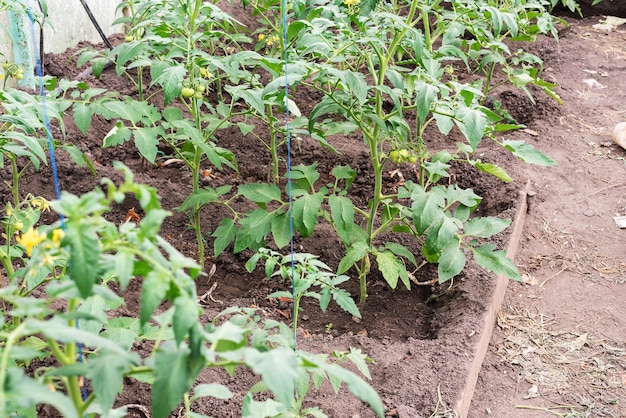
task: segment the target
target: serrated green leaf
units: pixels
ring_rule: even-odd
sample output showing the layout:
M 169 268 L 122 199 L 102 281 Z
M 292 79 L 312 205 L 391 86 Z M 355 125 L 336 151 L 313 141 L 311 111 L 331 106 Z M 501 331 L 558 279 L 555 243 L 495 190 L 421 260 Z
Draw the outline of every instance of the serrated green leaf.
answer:
M 180 207 L 176 208 L 178 211 L 183 212 L 188 210 L 197 206 L 203 206 L 209 203 L 213 203 L 217 200 L 219 196 L 216 190 L 209 187 L 204 187 L 191 194 L 184 200 Z
M 164 98 L 164 105 L 167 105 L 180 95 L 182 87 L 182 83 L 187 73 L 187 71 L 184 65 L 177 65 L 166 68 L 160 76 L 152 82 L 152 85 L 158 84 L 163 88 Z
M 416 98 L 416 102 L 418 111 L 419 122 L 423 124 L 431 110 L 431 106 L 435 99 L 437 98 L 438 90 L 436 87 L 430 84 L 423 82 L 415 88 L 419 91 Z
M 120 145 L 129 140 L 132 134 L 131 130 L 118 121 L 114 127 L 106 134 L 103 140 L 103 148 L 115 146 Z
M 90 125 L 93 114 L 92 110 L 86 103 L 76 102 L 73 107 L 73 114 L 76 125 L 83 134 L 86 135 Z
M 114 320 L 119 318 L 113 318 L 106 326 L 105 331 L 100 335 L 116 343 L 126 350 L 130 350 L 135 342 L 139 337 L 138 330 L 134 327 L 124 324 L 126 326 L 118 326 Z M 127 318 L 134 321 L 138 323 L 138 319 L 132 318 Z
M 192 369 L 190 366 L 190 357 L 191 353 L 188 347 L 177 347 L 171 342 L 165 342 L 156 352 L 154 359 L 154 381 L 152 393 L 152 413 L 154 418 L 167 418 L 174 409 L 182 400 L 185 393 L 190 390 L 195 379 L 201 368 Z
M 332 291 L 333 300 L 337 303 L 337 305 L 345 311 L 354 316 L 361 319 L 361 315 L 355 302 L 350 293 L 343 289 L 336 289 Z
M 360 373 L 364 375 L 366 378 L 371 380 L 371 377 L 367 363 L 369 358 L 366 354 L 362 353 L 361 349 L 351 348 L 349 352 L 346 357 L 356 366 Z
M 297 374 L 296 370 L 298 364 L 296 356 L 293 350 L 285 347 L 279 347 L 273 350 L 261 352 L 255 349 L 248 349 L 245 353 L 245 361 L 255 374 L 261 375 L 264 382 L 267 386 L 283 404 L 290 405 L 293 399 Z
M 205 397 L 210 397 L 218 399 L 230 399 L 234 396 L 228 387 L 220 384 L 214 383 L 209 384 L 200 384 L 194 388 L 194 394 L 192 398 L 191 396 L 191 401 L 194 401 L 200 398 Z
M 66 234 L 63 243 L 68 249 L 70 254 L 68 266 L 71 279 L 75 282 L 80 294 L 82 298 L 86 298 L 91 295 L 93 286 L 96 282 L 99 272 L 97 267 L 101 251 L 101 243 L 91 226 L 77 220 L 66 223 Z
M 331 114 L 338 113 L 342 111 L 341 107 L 336 103 L 326 96 L 312 109 L 312 110 L 309 116 L 309 132 L 313 132 L 315 123 L 320 117 L 327 114 Z
M 428 230 L 425 246 L 429 248 L 433 253 L 443 249 L 445 247 L 455 238 L 455 234 L 457 233 L 459 228 L 454 219 L 447 216 L 443 216 L 440 221 L 433 225 Z
M 284 213 L 280 214 L 276 214 L 272 220 L 271 225 L 271 230 L 276 246 L 280 249 L 284 247 L 290 243 L 291 239 L 291 221 L 288 213 Z
M 503 168 L 499 166 L 492 164 L 488 163 L 476 162 L 475 167 L 481 171 L 492 175 L 502 181 L 506 183 L 512 182 L 513 180 Z
M 120 284 L 120 290 L 125 291 L 130 280 L 133 275 L 134 268 L 135 262 L 135 256 L 134 251 L 130 249 L 125 247 L 121 247 L 118 251 L 115 256 L 114 266 L 114 270 Z
M 26 376 L 22 370 L 16 367 L 11 367 L 6 370 L 6 378 L 3 387 L 4 395 L 15 404 L 24 407 L 29 407 L 38 404 L 47 404 L 51 405 L 55 408 L 66 418 L 80 418 L 75 408 L 70 399 L 59 392 L 52 392 L 49 387 L 38 382 Z
M 356 241 L 346 252 L 344 256 L 341 260 L 338 267 L 337 273 L 338 275 L 342 274 L 351 268 L 355 264 L 362 259 L 368 254 L 369 250 L 369 246 L 364 242 L 360 241 Z
M 521 277 L 519 272 L 514 264 L 506 255 L 506 251 L 502 250 L 495 250 L 495 244 L 484 244 L 478 247 L 472 248 L 474 259 L 479 265 L 488 271 L 498 274 L 504 275 L 514 280 L 521 281 Z
M 219 227 L 215 230 L 211 236 L 216 238 L 214 242 L 214 253 L 215 257 L 221 254 L 228 245 L 232 242 L 236 235 L 237 229 L 234 219 L 228 218 L 224 218 L 220 223 Z
M 463 123 L 459 126 L 461 130 L 474 151 L 477 148 L 483 137 L 487 126 L 487 120 L 485 114 L 478 110 L 473 109 L 469 109 L 463 112 L 462 119 Z
M 417 263 L 415 258 L 412 252 L 407 248 L 403 245 L 391 242 L 387 242 L 384 247 L 389 250 L 395 254 L 406 258 L 417 268 Z
M 294 224 L 302 236 L 307 237 L 311 235 L 317 223 L 317 219 L 320 212 L 321 205 L 324 199 L 324 195 L 321 193 L 317 193 L 312 195 L 307 194 L 299 197 L 296 199 L 292 206 L 292 215 Z
M 444 215 L 443 208 L 445 204 L 444 191 L 439 185 L 433 188 L 428 192 L 424 191 L 420 186 L 416 186 L 411 195 L 412 203 L 411 207 L 413 222 L 418 233 L 422 234 L 433 224 L 441 219 Z
M 328 366 L 327 371 L 330 377 L 338 380 L 346 385 L 350 392 L 358 398 L 367 403 L 377 415 L 378 417 L 383 418 L 385 413 L 383 404 L 377 392 L 365 381 L 356 374 L 337 365 L 333 364 Z
M 399 278 L 407 277 L 407 280 L 402 280 L 409 289 L 411 284 L 408 282 L 408 278 L 405 266 L 400 259 L 399 259 L 390 251 L 384 250 L 386 251 L 380 251 L 376 253 L 376 259 L 379 271 L 382 273 L 383 277 L 392 289 L 395 289 Z
M 119 355 L 108 351 L 104 350 L 97 355 L 89 357 L 89 365 L 86 376 L 90 381 L 95 395 L 98 400 L 98 404 L 106 411 L 112 408 L 118 393 L 121 392 L 124 374 L 132 365 L 128 358 Z
M 444 248 L 438 261 L 438 280 L 440 284 L 450 279 L 460 273 L 464 268 L 466 261 L 466 255 L 460 247 L 460 240 L 456 239 Z
M 163 274 L 153 270 L 146 277 L 143 282 L 142 290 L 140 298 L 140 325 L 143 326 L 149 320 L 156 309 L 164 299 L 169 287 L 169 279 Z
M 268 203 L 274 201 L 280 201 L 281 195 L 281 190 L 276 184 L 254 183 L 249 183 L 238 186 L 238 193 L 255 203 Z
M 354 205 L 349 198 L 343 196 L 329 195 L 329 204 L 335 228 L 337 233 L 344 243 L 349 243 L 352 239 L 352 228 L 354 224 L 354 218 L 355 212 Z
M 173 319 L 173 329 L 176 343 L 179 345 L 188 334 L 191 328 L 198 320 L 200 312 L 200 308 L 196 305 L 196 301 L 188 297 L 180 296 L 174 300 L 174 305 L 175 309 Z
M 465 235 L 480 238 L 488 238 L 502 231 L 510 225 L 511 220 L 493 217 L 480 217 L 472 219 L 465 224 L 464 231 Z
M 141 155 L 148 161 L 154 165 L 158 150 L 159 138 L 163 136 L 165 133 L 162 127 L 158 126 L 156 127 L 151 127 L 137 128 L 133 130 L 134 143 Z
M 553 166 L 558 164 L 553 160 L 534 148 L 529 144 L 522 140 L 505 140 L 501 143 L 505 148 L 511 151 L 516 157 L 529 164 L 533 164 L 543 166 Z

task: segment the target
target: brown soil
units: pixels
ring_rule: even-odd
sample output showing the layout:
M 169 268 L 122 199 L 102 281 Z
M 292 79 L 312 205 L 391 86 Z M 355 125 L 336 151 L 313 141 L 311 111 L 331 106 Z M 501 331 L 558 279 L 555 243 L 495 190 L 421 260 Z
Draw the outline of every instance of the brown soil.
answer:
M 626 120 L 626 48 L 626 30 L 623 26 L 608 33 L 594 27 L 602 18 L 590 18 L 582 21 L 572 21 L 570 27 L 561 33 L 559 43 L 544 40 L 533 47 L 545 60 L 547 78 L 559 84 L 564 104 L 556 111 L 527 122 L 528 127 L 540 135 L 533 137 L 523 131 L 514 135 L 535 143 L 559 163 L 558 167 L 543 169 L 518 165 L 517 179 L 531 179 L 537 195 L 527 221 L 516 264 L 525 275 L 528 284 L 510 283 L 507 297 L 478 383 L 469 417 L 474 418 L 489 417 L 532 418 L 560 416 L 577 417 L 626 417 L 626 306 L 624 299 L 626 276 L 626 231 L 617 227 L 613 217 L 626 212 L 626 152 L 612 142 L 611 133 L 615 125 Z
M 559 84 L 558 91 L 565 103 L 562 107 L 538 92 L 535 105 L 520 91 L 508 89 L 496 93 L 513 117 L 530 128 L 506 136 L 512 139 L 523 139 L 556 160 L 560 166 L 551 168 L 527 166 L 487 143 L 479 152 L 483 161 L 501 165 L 517 180 L 507 185 L 467 167 L 459 167 L 455 177 L 462 187 L 471 187 L 484 198 L 480 214 L 513 217 L 518 190 L 530 178 L 536 193 L 517 264 L 534 285 L 511 283 L 507 305 L 529 307 L 555 319 L 560 328 L 585 333 L 624 348 L 626 312 L 620 294 L 625 284 L 624 237 L 611 218 L 616 212 L 625 213 L 624 151 L 611 143 L 609 133 L 613 126 L 626 118 L 624 86 L 626 75 L 624 31 L 600 32 L 591 27 L 598 19 L 572 21 L 570 28 L 562 30 L 560 42 L 545 38 L 529 48 L 545 60 L 546 78 Z M 455 401 L 464 384 L 468 363 L 468 351 L 476 337 L 493 283 L 491 275 L 471 265 L 451 285 L 391 291 L 380 277 L 372 276 L 369 284 L 370 294 L 360 322 L 332 306 L 324 315 L 313 305 L 306 305 L 297 347 L 314 352 L 327 353 L 352 347 L 361 349 L 376 361 L 370 367 L 373 387 L 379 392 L 390 417 L 454 416 L 447 405 Z M 98 171 L 98 179 L 60 155 L 58 159 L 62 189 L 79 194 L 92 189 L 102 177 L 119 178 L 111 163 L 120 159 L 134 171 L 137 181 L 158 187 L 164 208 L 176 209 L 191 190 L 190 175 L 178 165 L 151 166 L 142 162 L 132 144 L 102 150 L 102 139 L 112 124 L 97 119 L 86 137 L 68 120 L 68 138 L 90 156 Z M 546 413 L 513 408 L 518 402 L 541 406 L 577 402 L 561 393 L 539 388 L 541 396 L 528 400 L 522 399 L 529 386 L 520 375 L 519 367 L 500 360 L 498 347 L 506 337 L 505 331 L 498 330 L 479 381 L 471 417 L 543 417 Z M 257 306 L 267 315 L 281 320 L 280 307 L 265 298 L 282 284 L 268 281 L 260 273 L 246 274 L 244 264 L 251 253 L 234 255 L 226 253 L 206 263 L 218 267 L 209 281 L 198 281 L 199 296 L 217 282 L 213 297 L 221 302 L 208 305 L 203 320 L 209 320 L 220 310 L 230 305 Z M 369 193 L 367 151 L 359 138 L 342 138 L 332 142 L 342 154 L 332 154 L 306 139 L 294 149 L 294 164 L 318 162 L 323 173 L 340 164 L 348 164 L 359 171 L 359 179 L 351 189 L 351 197 L 365 201 Z M 233 151 L 238 159 L 241 173 L 217 172 L 208 181 L 211 186 L 266 181 L 269 158 L 262 148 L 234 130 L 222 133 L 218 144 Z M 238 401 L 258 379 L 242 370 L 232 378 L 212 371 L 201 374 L 199 383 L 221 381 L 235 393 L 234 400 L 196 403 L 193 410 L 219 418 L 239 415 Z M 373 413 L 345 391 L 337 395 L 325 385 L 309 402 L 320 405 L 330 417 L 373 417 Z M 322 227 L 311 238 L 295 243 L 303 251 L 318 255 L 333 268 L 341 257 L 340 242 Z M 185 214 L 175 212 L 165 223 L 162 232 L 180 250 L 193 257 L 195 239 Z M 70 53 L 47 58 L 46 73 L 71 78 L 78 75 Z M 23 191 L 52 198 L 54 194 L 48 172 L 43 170 L 23 185 Z M 119 403 L 149 406 L 150 396 L 145 385 L 129 382 Z M 88 84 L 132 94 L 131 87 L 108 70 L 101 79 L 87 78 Z M 626 398 L 622 384 L 617 404 L 605 406 L 615 417 L 626 416 Z M 203 228 L 208 233 L 216 229 L 221 215 L 205 211 Z M 125 293 L 128 314 L 137 309 L 139 288 Z M 127 202 L 110 215 L 122 221 L 134 203 Z M 451 140 L 434 135 L 429 147 L 444 148 Z M 298 91 L 295 102 L 307 103 L 306 92 Z M 386 187 L 392 188 L 398 179 L 387 174 Z M 435 274 L 426 268 L 419 280 L 426 281 Z M 586 79 L 595 79 L 605 87 L 596 90 Z M 613 372 L 625 374 L 624 358 Z M 405 179 L 411 179 L 412 170 L 401 166 Z M 504 248 L 507 236 L 501 236 L 498 244 Z M 348 290 L 355 296 L 357 286 L 349 284 Z M 146 416 L 138 408 L 130 416 Z

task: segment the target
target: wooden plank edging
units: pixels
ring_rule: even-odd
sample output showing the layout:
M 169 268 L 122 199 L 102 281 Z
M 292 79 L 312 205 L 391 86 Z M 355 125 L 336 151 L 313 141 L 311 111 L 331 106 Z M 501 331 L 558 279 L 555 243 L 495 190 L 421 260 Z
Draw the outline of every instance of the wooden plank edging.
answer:
M 480 371 L 488 349 L 497 317 L 502 305 L 508 284 L 510 279 L 503 275 L 496 276 L 496 286 L 490 302 L 484 315 L 483 328 L 478 341 L 475 347 L 474 353 L 465 384 L 455 408 L 460 418 L 467 418 L 467 417 Z M 514 261 L 516 255 L 524 226 L 527 213 L 530 207 L 529 198 L 535 194 L 531 189 L 531 184 L 529 179 L 524 188 L 520 191 L 518 210 L 512 224 L 512 231 L 507 249 L 507 256 Z

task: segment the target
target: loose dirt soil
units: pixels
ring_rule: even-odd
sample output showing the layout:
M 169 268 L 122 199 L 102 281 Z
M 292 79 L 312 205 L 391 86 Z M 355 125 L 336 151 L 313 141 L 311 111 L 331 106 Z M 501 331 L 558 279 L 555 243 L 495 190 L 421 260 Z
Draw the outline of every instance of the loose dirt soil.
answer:
M 512 116 L 529 128 L 506 136 L 512 139 L 523 139 L 556 160 L 559 166 L 550 168 L 527 166 L 488 143 L 478 151 L 483 161 L 502 165 L 516 180 L 507 185 L 465 166 L 455 167 L 456 182 L 484 197 L 479 214 L 512 217 L 519 190 L 529 179 L 536 191 L 517 263 L 526 280 L 525 284 L 512 283 L 477 390 L 470 417 L 544 417 L 567 409 L 547 409 L 565 405 L 580 416 L 626 417 L 626 309 L 622 300 L 626 271 L 624 230 L 619 230 L 612 216 L 626 213 L 626 152 L 611 142 L 610 132 L 615 124 L 626 119 L 625 101 L 626 59 L 626 32 L 620 28 L 607 32 L 593 28 L 599 19 L 573 20 L 560 34 L 560 40 L 544 39 L 526 48 L 545 59 L 545 78 L 559 84 L 562 106 L 537 91 L 534 104 L 521 91 L 506 89 L 495 94 Z M 299 332 L 298 348 L 323 353 L 357 347 L 374 359 L 371 382 L 380 394 L 390 417 L 454 417 L 451 407 L 463 386 L 468 365 L 468 351 L 480 330 L 480 319 L 493 286 L 493 277 L 472 265 L 450 285 L 390 290 L 379 276 L 370 277 L 370 297 L 359 322 L 332 306 L 324 315 L 313 305 L 306 305 Z M 157 187 L 164 207 L 175 213 L 165 223 L 161 234 L 187 255 L 195 256 L 194 234 L 188 227 L 188 216 L 174 211 L 191 190 L 191 175 L 178 165 L 150 166 L 141 160 L 132 144 L 102 150 L 102 139 L 112 125 L 105 120 L 95 120 L 89 135 L 83 136 L 68 119 L 68 140 L 80 146 L 93 160 L 99 176 L 120 179 L 111 162 L 121 160 L 135 171 L 136 181 Z M 249 275 L 243 267 L 250 253 L 210 258 L 206 267 L 216 266 L 216 274 L 197 283 L 199 296 L 218 283 L 202 319 L 209 322 L 218 311 L 230 305 L 257 306 L 265 316 L 281 320 L 289 309 L 265 298 L 284 284 L 266 281 L 261 272 Z M 332 141 L 341 154 L 332 154 L 305 138 L 294 147 L 294 164 L 318 162 L 324 174 L 337 164 L 348 164 L 360 172 L 350 195 L 365 202 L 370 191 L 367 151 L 359 138 L 340 138 Z M 241 173 L 215 172 L 205 180 L 210 186 L 266 181 L 269 157 L 260 146 L 233 129 L 221 133 L 218 145 L 231 149 L 238 158 Z M 201 382 L 222 381 L 236 394 L 234 400 L 194 403 L 194 411 L 216 417 L 238 416 L 240 398 L 258 379 L 242 370 L 232 378 L 212 371 L 201 374 Z M 331 417 L 373 417 L 373 413 L 343 390 L 337 395 L 325 386 L 310 398 Z M 341 242 L 328 230 L 320 228 L 311 239 L 298 239 L 296 248 L 319 256 L 333 268 L 341 257 Z M 78 194 L 91 190 L 100 181 L 62 156 L 58 157 L 62 189 Z M 139 406 L 149 406 L 150 395 L 145 386 L 129 380 L 120 402 L 136 405 L 129 416 L 147 416 Z M 76 69 L 70 53 L 47 58 L 46 73 L 74 79 L 83 69 Z M 23 185 L 23 191 L 53 198 L 52 181 L 44 170 Z M 86 78 L 90 85 L 115 89 L 132 96 L 137 92 L 109 71 L 100 79 Z M 131 315 L 137 310 L 139 283 L 125 293 L 128 305 L 121 314 Z M 207 209 L 203 227 L 207 234 L 215 230 L 223 213 Z M 130 200 L 109 215 L 122 223 L 129 209 L 139 206 Z M 429 146 L 434 150 L 453 145 L 454 139 L 433 135 Z M 400 180 L 389 167 L 385 188 L 391 190 Z M 309 98 L 299 90 L 295 99 L 306 114 Z M 435 271 L 426 267 L 417 279 L 424 281 L 434 278 Z M 412 168 L 401 166 L 404 179 L 412 179 Z M 505 233 L 496 240 L 501 249 L 507 243 Z M 356 284 L 348 284 L 348 291 L 357 295 Z M 41 416 L 55 416 L 42 410 Z
M 518 166 L 517 179 L 531 179 L 537 194 L 528 217 L 516 264 L 525 275 L 526 284 L 510 283 L 507 296 L 477 387 L 469 417 L 626 417 L 626 305 L 624 301 L 626 274 L 626 230 L 619 229 L 613 218 L 626 212 L 626 152 L 611 141 L 611 133 L 615 125 L 626 120 L 626 31 L 624 25 L 609 32 L 595 27 L 603 18 L 589 18 L 581 21 L 570 21 L 570 27 L 560 32 L 560 42 L 542 41 L 532 48 L 545 60 L 547 79 L 558 83 L 564 106 L 525 122 L 531 131 L 516 133 L 549 154 L 560 166 L 547 169 Z M 519 103 L 520 110 L 533 109 L 533 105 Z

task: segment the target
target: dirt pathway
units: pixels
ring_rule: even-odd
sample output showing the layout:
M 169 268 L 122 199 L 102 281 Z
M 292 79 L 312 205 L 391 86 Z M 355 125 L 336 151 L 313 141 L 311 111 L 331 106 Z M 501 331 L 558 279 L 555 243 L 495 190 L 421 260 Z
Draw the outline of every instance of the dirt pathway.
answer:
M 537 417 L 560 416 L 626 417 L 626 233 L 626 229 L 619 229 L 614 219 L 615 214 L 626 215 L 626 151 L 611 142 L 611 133 L 615 125 L 626 120 L 626 29 L 624 25 L 609 32 L 593 26 L 601 19 L 591 18 L 574 22 L 562 32 L 560 43 L 544 41 L 537 44 L 535 52 L 545 60 L 545 78 L 560 84 L 558 91 L 564 102 L 559 111 L 560 117 L 541 117 L 541 108 L 532 111 L 539 116 L 527 124 L 530 130 L 517 134 L 556 160 L 559 165 L 551 168 L 521 167 L 517 179 L 530 179 L 536 192 L 516 262 L 527 279 L 527 284 L 511 283 L 477 387 L 469 417 Z

